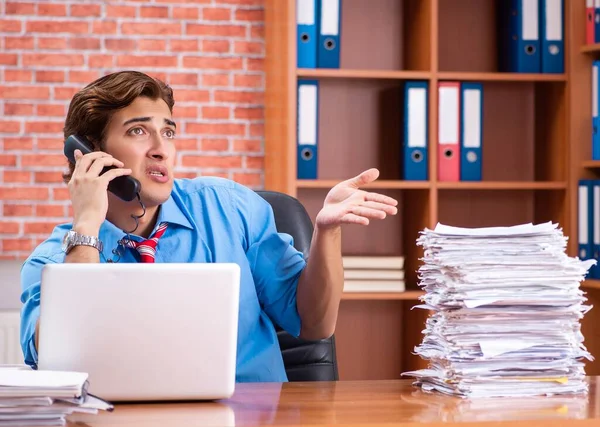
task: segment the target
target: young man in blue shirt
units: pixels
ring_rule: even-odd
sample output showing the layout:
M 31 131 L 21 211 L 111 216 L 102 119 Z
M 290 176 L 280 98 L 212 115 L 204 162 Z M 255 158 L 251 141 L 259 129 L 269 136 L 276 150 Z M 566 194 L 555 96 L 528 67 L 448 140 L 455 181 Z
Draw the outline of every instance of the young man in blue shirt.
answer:
M 382 219 L 397 212 L 396 200 L 383 195 L 366 192 L 358 188 L 378 178 L 378 170 L 371 169 L 332 188 L 316 218 L 309 262 L 293 246 L 289 235 L 277 233 L 271 206 L 253 191 L 233 181 L 219 178 L 174 179 L 176 125 L 171 117 L 174 103 L 172 90 L 162 82 L 134 70 L 104 76 L 82 89 L 72 98 L 64 128 L 64 136 L 81 135 L 93 143 L 95 151 L 85 155 L 76 150 L 76 164 L 70 164 L 65 179 L 68 184 L 73 211 L 73 222 L 57 226 L 47 240 L 40 244 L 27 259 L 22 268 L 22 303 L 21 342 L 26 364 L 36 365 L 41 269 L 45 264 L 71 262 L 147 262 L 149 250 L 139 252 L 122 241 L 126 236 L 139 243 L 156 236 L 150 262 L 236 262 L 241 268 L 241 278 L 236 381 L 287 381 L 274 326 L 274 322 L 293 335 L 312 340 L 331 336 L 334 332 L 343 285 L 340 228 L 342 224 L 368 224 L 370 219 Z M 138 201 L 124 201 L 106 190 L 110 181 L 122 175 L 131 175 L 141 182 L 140 198 L 146 210 L 136 223 L 132 216 L 140 216 L 143 211 Z M 106 166 L 116 167 L 101 175 Z

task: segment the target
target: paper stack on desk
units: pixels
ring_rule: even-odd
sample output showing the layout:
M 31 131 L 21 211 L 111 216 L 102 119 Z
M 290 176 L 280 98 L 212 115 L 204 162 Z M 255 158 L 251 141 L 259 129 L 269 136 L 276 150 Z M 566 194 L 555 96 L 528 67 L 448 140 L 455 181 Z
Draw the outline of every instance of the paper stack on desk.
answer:
M 583 344 L 584 338 L 580 330 L 580 320 L 591 307 L 584 305 L 586 299 L 579 285 L 595 261 L 568 257 L 565 252 L 567 239 L 555 223 L 527 224 L 511 227 L 468 229 L 438 225 L 435 229 L 423 231 L 416 243 L 424 247 L 424 262 L 419 271 L 420 285 L 426 293 L 420 298 L 425 304 L 416 306 L 433 312 L 427 320 L 422 343 L 414 351 L 429 362 L 429 368 L 402 374 L 416 378 L 415 384 L 426 390 L 467 397 L 480 397 L 554 395 L 585 393 L 589 389 L 585 376 L 583 359 L 593 360 Z
M 96 414 L 100 410 L 113 410 L 112 405 L 87 394 L 87 373 L 58 371 L 41 371 L 33 370 L 27 366 L 0 365 L 0 426 L 21 426 L 25 425 L 46 426 L 61 426 L 66 424 L 66 416 L 75 412 Z

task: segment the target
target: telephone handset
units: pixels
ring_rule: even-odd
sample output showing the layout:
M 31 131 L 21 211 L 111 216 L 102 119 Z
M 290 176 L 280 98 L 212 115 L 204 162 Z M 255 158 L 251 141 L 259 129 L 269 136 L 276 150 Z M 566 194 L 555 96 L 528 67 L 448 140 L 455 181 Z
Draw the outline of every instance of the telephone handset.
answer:
M 110 191 L 118 197 L 125 201 L 131 201 L 135 199 L 141 188 L 140 182 L 136 179 L 127 175 L 119 176 L 109 182 L 108 189 Z M 75 164 L 74 152 L 78 148 L 83 154 L 87 154 L 93 151 L 93 146 L 85 137 L 78 135 L 71 135 L 66 139 L 64 147 L 64 154 L 72 164 Z M 102 174 L 111 169 L 117 168 L 114 166 L 104 167 L 101 173 Z

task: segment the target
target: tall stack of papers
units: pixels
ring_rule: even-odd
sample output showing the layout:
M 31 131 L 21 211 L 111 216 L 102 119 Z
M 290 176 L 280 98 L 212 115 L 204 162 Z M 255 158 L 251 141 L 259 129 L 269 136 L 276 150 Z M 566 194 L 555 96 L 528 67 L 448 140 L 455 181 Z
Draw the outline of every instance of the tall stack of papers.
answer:
M 14 366 L 0 365 L 0 426 L 32 425 L 39 426 L 61 426 L 66 424 L 66 417 L 75 412 L 96 414 L 99 409 L 112 410 L 113 406 L 87 393 L 87 373 L 56 371 L 37 371 L 25 366 Z
M 404 271 L 404 257 L 400 256 L 357 256 L 343 255 L 344 281 L 344 292 L 401 292 L 405 290 Z
M 468 229 L 437 225 L 435 229 L 423 231 L 416 242 L 424 248 L 424 262 L 419 271 L 420 285 L 426 293 L 420 298 L 425 304 L 416 306 L 433 312 L 427 320 L 422 343 L 415 348 L 416 353 L 429 362 L 429 368 L 402 374 L 416 378 L 415 384 L 426 390 L 464 397 L 514 397 L 587 393 L 588 385 L 585 376 L 583 359 L 593 360 L 583 344 L 584 338 L 580 330 L 580 320 L 591 307 L 584 305 L 586 299 L 579 286 L 588 270 L 596 261 L 568 257 L 565 252 L 567 239 L 555 223 L 536 224 L 527 224 L 511 227 Z

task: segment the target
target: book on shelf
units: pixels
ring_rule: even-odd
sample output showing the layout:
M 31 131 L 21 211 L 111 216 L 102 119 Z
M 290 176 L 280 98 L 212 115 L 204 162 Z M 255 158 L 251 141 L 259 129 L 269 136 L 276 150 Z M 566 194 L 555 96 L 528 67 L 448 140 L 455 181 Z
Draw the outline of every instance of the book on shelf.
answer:
M 405 291 L 404 273 L 404 257 L 400 256 L 343 256 L 344 276 L 344 292 L 401 292 Z

